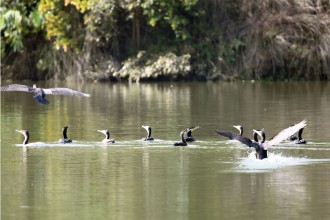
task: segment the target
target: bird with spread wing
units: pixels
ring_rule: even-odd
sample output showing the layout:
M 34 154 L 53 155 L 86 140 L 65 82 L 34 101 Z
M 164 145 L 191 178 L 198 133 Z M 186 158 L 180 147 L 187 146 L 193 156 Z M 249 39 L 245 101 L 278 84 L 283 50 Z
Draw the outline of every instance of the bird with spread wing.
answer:
M 24 85 L 18 84 L 12 84 L 10 85 L 2 86 L 0 89 L 1 92 L 12 91 L 18 91 L 35 93 L 33 97 L 37 102 L 45 105 L 50 103 L 46 100 L 46 94 L 59 95 L 75 96 L 90 97 L 90 94 L 88 94 L 77 91 L 67 88 L 38 88 L 36 84 L 35 83 L 32 87 Z
M 308 121 L 304 120 L 299 123 L 289 127 L 283 130 L 276 135 L 267 142 L 265 142 L 266 137 L 264 129 L 258 130 L 253 130 L 253 134 L 254 140 L 250 140 L 250 139 L 239 134 L 235 135 L 235 140 L 237 140 L 246 145 L 249 147 L 255 148 L 256 152 L 256 155 L 257 159 L 264 159 L 268 157 L 267 152 L 268 148 L 272 146 L 274 146 L 285 140 L 303 128 L 307 125 L 307 122 Z M 222 135 L 227 137 L 229 136 L 224 135 L 218 131 L 216 129 L 216 132 L 220 135 Z M 262 138 L 259 142 L 256 135 L 258 135 Z

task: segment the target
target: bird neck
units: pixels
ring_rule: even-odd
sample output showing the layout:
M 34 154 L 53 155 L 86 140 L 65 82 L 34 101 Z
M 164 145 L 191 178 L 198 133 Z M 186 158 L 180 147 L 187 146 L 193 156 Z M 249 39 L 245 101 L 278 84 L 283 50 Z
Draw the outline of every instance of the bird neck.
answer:
M 28 143 L 29 137 L 29 133 L 27 132 L 24 134 L 25 138 L 23 142 L 23 145 L 27 145 Z
M 254 141 L 256 142 L 260 141 L 258 139 L 258 135 L 255 131 L 253 134 Z
M 192 131 L 190 129 L 187 133 L 187 137 L 192 137 Z
M 304 128 L 301 128 L 298 132 L 298 140 L 302 140 L 302 133 Z
M 62 130 L 62 134 L 64 139 L 67 139 L 67 128 L 63 128 Z
M 105 135 L 106 135 L 106 139 L 110 139 L 110 132 L 108 130 Z
M 240 127 L 240 134 L 242 137 L 243 133 L 243 127 Z
M 150 138 L 152 133 L 152 131 L 150 127 L 147 132 L 148 134 L 148 138 Z
M 261 143 L 264 143 L 266 138 L 265 134 L 266 133 L 262 132 L 262 136 Z
M 181 140 L 183 143 L 187 143 L 184 137 L 184 133 L 186 132 L 181 132 Z

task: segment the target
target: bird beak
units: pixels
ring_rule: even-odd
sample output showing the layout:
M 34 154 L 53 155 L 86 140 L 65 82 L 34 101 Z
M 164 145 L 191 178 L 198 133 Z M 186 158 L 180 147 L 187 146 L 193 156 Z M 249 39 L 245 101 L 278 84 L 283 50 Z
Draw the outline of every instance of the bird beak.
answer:
M 201 127 L 197 126 L 196 126 L 189 129 L 192 131 L 193 131 Z
M 17 130 L 15 131 L 23 134 L 23 130 Z

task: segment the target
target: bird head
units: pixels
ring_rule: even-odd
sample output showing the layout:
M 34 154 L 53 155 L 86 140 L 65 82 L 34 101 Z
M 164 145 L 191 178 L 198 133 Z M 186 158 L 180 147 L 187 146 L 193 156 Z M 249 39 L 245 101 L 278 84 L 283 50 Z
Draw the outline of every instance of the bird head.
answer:
M 151 128 L 150 126 L 146 125 L 142 125 L 143 128 L 149 132 L 150 132 Z
M 239 130 L 240 132 L 242 128 L 242 126 L 241 125 L 234 125 L 233 127 Z
M 96 130 L 99 132 L 104 134 L 105 135 L 109 134 L 111 133 L 107 130 Z
M 18 132 L 24 135 L 27 135 L 28 133 L 28 131 L 26 130 L 16 130 L 16 132 Z

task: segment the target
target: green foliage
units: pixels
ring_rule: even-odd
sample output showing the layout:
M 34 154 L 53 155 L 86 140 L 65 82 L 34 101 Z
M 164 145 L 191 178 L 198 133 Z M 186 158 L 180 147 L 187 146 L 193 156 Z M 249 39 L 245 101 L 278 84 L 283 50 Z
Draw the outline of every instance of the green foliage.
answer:
M 69 49 L 73 49 L 78 52 L 82 49 L 83 41 L 85 34 L 83 21 L 81 17 L 85 12 L 85 11 L 90 9 L 89 5 L 89 1 L 85 0 L 78 1 L 70 0 L 65 1 L 59 0 L 41 0 L 38 8 L 39 12 L 44 14 L 46 20 L 45 27 L 47 35 L 47 39 L 51 40 L 54 39 L 55 48 L 58 50 L 62 48 L 64 51 L 68 51 Z
M 1 52 L 1 56 L 4 57 L 5 53 L 9 53 L 12 49 L 15 52 L 21 52 L 24 47 L 24 39 L 28 38 L 31 35 L 39 32 L 44 21 L 43 17 L 38 11 L 36 7 L 33 7 L 34 5 L 30 3 L 26 3 L 17 3 L 16 8 L 7 8 L 6 5 L 0 7 L 1 17 L 0 21 L 1 39 L 1 46 L 2 44 Z M 30 11 L 28 11 L 28 7 L 32 7 Z
M 87 72 L 92 69 L 94 71 L 109 60 L 120 63 L 144 50 L 149 53 L 162 54 L 173 52 L 177 55 L 189 54 L 198 67 L 199 74 L 210 69 L 228 78 L 234 78 L 240 74 L 244 77 L 257 78 L 285 78 L 289 77 L 304 78 L 330 77 L 330 1 L 273 0 L 234 1 L 214 0 L 207 1 L 197 0 L 133 0 L 127 1 L 111 0 L 14 0 L 5 2 L 0 6 L 1 56 L 7 58 L 4 65 L 11 65 L 17 56 L 22 55 L 21 60 L 26 60 L 24 56 L 31 58 L 33 65 L 41 71 L 60 72 Z
M 19 51 L 23 46 L 22 37 L 23 39 L 22 26 L 22 17 L 21 13 L 17 10 L 5 10 L 4 9 L 2 17 L 1 15 L 0 28 L 2 33 L 3 32 L 5 44 L 7 44 L 11 47 L 12 47 L 15 52 Z
M 161 26 L 170 26 L 173 31 L 174 31 L 176 38 L 186 40 L 191 37 L 188 26 L 194 16 L 198 17 L 198 11 L 193 7 L 197 4 L 197 0 L 190 0 L 180 1 L 172 0 L 168 1 L 156 0 L 146 0 L 142 1 L 140 6 L 142 9 L 143 13 L 146 17 L 148 24 L 153 27 L 157 25 Z
M 235 39 L 234 39 L 224 44 L 221 48 L 221 52 L 220 54 L 223 59 L 227 62 L 232 62 L 236 61 L 237 57 L 239 56 L 238 53 L 240 49 L 244 46 L 244 44 L 241 40 Z

